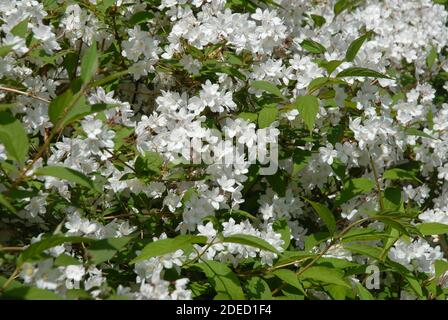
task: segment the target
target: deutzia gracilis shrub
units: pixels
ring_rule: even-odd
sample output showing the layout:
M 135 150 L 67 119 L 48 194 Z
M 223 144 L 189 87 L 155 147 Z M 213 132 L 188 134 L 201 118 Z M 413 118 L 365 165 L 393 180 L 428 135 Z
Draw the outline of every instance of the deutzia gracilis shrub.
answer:
M 445 299 L 448 291 L 448 10 L 447 0 L 320 1 L 312 0 L 10 0 L 0 3 L 0 299 L 22 299 Z

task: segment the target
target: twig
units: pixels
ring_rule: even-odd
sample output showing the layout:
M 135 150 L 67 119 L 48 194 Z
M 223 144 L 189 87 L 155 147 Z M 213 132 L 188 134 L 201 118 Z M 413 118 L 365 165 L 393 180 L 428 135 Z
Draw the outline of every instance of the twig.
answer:
M 33 98 L 40 101 L 47 103 L 50 103 L 50 101 L 44 98 L 40 97 L 28 92 L 26 92 L 12 88 L 0 86 L 0 90 L 7 91 L 5 92 L 15 93 Z

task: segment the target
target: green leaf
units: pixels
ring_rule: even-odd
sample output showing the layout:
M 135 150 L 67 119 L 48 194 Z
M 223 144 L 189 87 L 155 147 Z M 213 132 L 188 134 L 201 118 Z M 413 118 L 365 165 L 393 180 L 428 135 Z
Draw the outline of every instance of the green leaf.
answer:
M 152 12 L 144 11 L 134 13 L 129 20 L 129 23 L 133 26 L 145 23 L 149 20 L 153 19 L 154 18 L 154 14 Z
M 438 57 L 438 54 L 435 47 L 433 46 L 432 46 L 430 51 L 427 57 L 426 58 L 426 65 L 431 69 L 435 62 Z
M 422 137 L 431 139 L 436 140 L 435 138 L 428 134 L 420 130 L 410 127 L 412 128 L 409 128 L 405 129 L 405 133 L 409 135 L 413 135 Z
M 3 292 L 2 298 L 18 300 L 62 300 L 62 297 L 51 291 L 32 287 L 23 286 L 19 288 L 8 289 Z
M 235 234 L 227 237 L 223 237 L 222 241 L 225 242 L 236 243 L 244 245 L 246 245 L 268 251 L 278 254 L 278 251 L 270 244 L 266 241 L 262 239 L 255 236 L 243 234 Z
M 101 112 L 118 106 L 110 104 L 94 104 L 92 105 L 84 103 L 84 100 L 79 102 L 76 107 L 70 109 L 65 117 L 63 122 L 63 126 L 65 126 L 76 121 L 81 119 L 87 116 L 88 115 Z
M 325 268 L 327 267 L 314 266 L 304 271 L 299 277 L 301 279 L 309 279 L 321 282 L 327 284 L 334 284 L 342 286 L 347 288 L 351 288 L 350 284 L 348 284 L 344 277 L 343 273 L 335 269 Z
M 376 229 L 365 227 L 367 228 L 360 228 L 352 229 L 345 234 L 342 239 L 341 242 L 352 242 L 367 241 L 382 240 L 389 237 L 390 236 L 386 233 L 378 231 Z
M 139 156 L 135 162 L 135 169 L 137 173 L 137 174 L 147 176 L 151 174 L 160 174 L 162 165 L 163 165 L 164 161 L 161 155 L 155 152 L 153 152 L 147 151 L 143 156 Z
M 385 210 L 393 210 L 398 211 L 401 209 L 403 202 L 401 196 L 402 190 L 399 188 L 389 187 L 384 190 L 383 196 L 384 194 L 384 206 Z
M 279 219 L 281 220 L 277 220 L 273 223 L 273 227 L 274 231 L 281 234 L 281 238 L 284 242 L 282 246 L 282 248 L 286 250 L 289 246 L 291 238 L 291 231 L 286 219 Z
M 174 238 L 168 238 L 155 241 L 150 243 L 146 245 L 137 257 L 130 261 L 130 265 L 140 261 L 148 259 L 152 257 L 161 256 L 179 250 L 188 251 L 192 249 L 194 244 L 204 244 L 207 242 L 207 238 L 202 236 L 186 235 L 180 235 Z
M 382 254 L 382 249 L 380 248 L 362 244 L 344 244 L 344 248 L 358 254 L 362 255 L 369 256 L 379 261 Z
M 231 269 L 224 264 L 216 261 L 207 260 L 202 263 L 196 264 L 195 266 L 199 267 L 205 274 L 209 280 L 215 290 L 217 294 L 220 298 L 227 298 L 233 300 L 243 300 L 245 299 L 243 291 L 242 291 L 240 282 L 237 276 L 233 273 Z
M 303 49 L 311 53 L 318 54 L 324 53 L 326 52 L 326 48 L 319 43 L 310 39 L 306 39 L 299 45 L 301 45 Z
M 21 253 L 17 261 L 18 265 L 24 264 L 23 263 L 41 255 L 42 252 L 46 250 L 54 247 L 64 243 L 80 243 L 82 242 L 87 243 L 95 241 L 89 238 L 79 237 L 51 236 L 40 241 L 32 244 L 26 249 Z
M 29 143 L 27 134 L 21 122 L 14 117 L 9 111 L 0 111 L 0 141 L 4 146 L 9 158 L 17 161 L 18 163 L 23 164 L 27 157 L 29 147 Z
M 330 233 L 332 234 L 335 232 L 336 228 L 336 221 L 333 214 L 332 213 L 326 206 L 316 202 L 306 199 L 305 200 L 309 203 L 310 203 L 313 208 L 317 213 L 327 227 Z
M 345 60 L 349 62 L 353 61 L 364 42 L 370 37 L 371 33 L 367 33 L 362 36 L 354 40 L 349 46 L 346 52 Z
M 319 66 L 327 70 L 327 71 L 330 76 L 333 72 L 335 70 L 344 62 L 340 60 L 332 60 L 330 61 L 324 61 L 319 63 Z M 333 83 L 337 82 L 335 80 L 331 78 L 327 78 L 329 81 L 329 83 Z
M 94 264 L 99 264 L 103 262 L 107 261 L 113 258 L 121 249 L 125 247 L 132 238 L 130 237 L 120 237 L 118 238 L 110 238 L 97 241 L 91 245 L 88 249 L 89 256 L 91 257 L 91 262 Z
M 245 120 L 250 122 L 257 123 L 258 119 L 258 114 L 256 113 L 246 112 L 242 112 L 237 115 L 238 118 L 241 118 Z
M 382 78 L 391 79 L 390 77 L 381 73 L 367 68 L 357 67 L 352 67 L 344 70 L 340 72 L 335 76 L 339 78 L 344 77 L 365 77 Z
M 406 181 L 407 180 L 415 181 L 421 183 L 422 183 L 422 181 L 416 177 L 414 173 L 400 168 L 392 168 L 394 169 L 389 169 L 384 172 L 382 176 L 383 179 L 394 180 Z
M 78 265 L 82 265 L 82 262 L 75 258 L 66 254 L 61 254 L 55 259 L 54 264 L 55 266 L 59 267 L 59 266 Z
M 305 293 L 305 291 L 301 283 L 300 282 L 296 273 L 288 269 L 278 269 L 273 272 L 273 274 L 287 284 L 292 286 L 298 289 L 300 292 Z
M 278 113 L 278 109 L 275 107 L 265 107 L 259 112 L 258 117 L 258 124 L 259 128 L 266 128 L 270 126 L 273 122 L 277 120 Z
M 336 2 L 333 8 L 333 9 L 335 16 L 335 17 L 341 13 L 343 11 L 348 8 L 349 4 L 347 0 L 340 0 Z
M 54 125 L 58 124 L 58 121 L 62 120 L 63 116 L 70 111 L 69 108 L 76 108 L 80 106 L 85 104 L 85 96 L 79 97 L 78 93 L 81 88 L 82 83 L 80 79 L 72 81 L 69 88 L 50 102 L 48 109 L 48 112 L 50 120 Z
M 285 99 L 282 94 L 280 90 L 273 84 L 269 82 L 265 81 L 254 81 L 251 83 L 251 87 L 255 89 L 268 92 L 282 98 L 283 99 Z
M 95 189 L 95 186 L 92 180 L 81 172 L 68 168 L 60 166 L 48 166 L 40 168 L 35 171 L 35 175 L 40 176 L 51 176 L 62 180 L 66 180 L 80 185 L 91 189 Z
M 357 292 L 359 296 L 360 300 L 374 300 L 374 298 L 372 295 L 362 284 L 358 283 L 356 285 Z
M 371 180 L 366 178 L 354 178 L 356 179 L 351 179 L 345 182 L 342 190 L 340 194 L 336 198 L 335 205 L 338 206 L 346 202 L 356 196 L 366 193 L 370 191 L 375 187 L 375 183 Z
M 16 209 L 12 206 L 6 197 L 1 194 L 0 195 L 0 204 L 6 208 L 11 212 L 15 214 L 16 213 L 17 213 Z
M 299 96 L 295 102 L 295 105 L 304 121 L 311 133 L 313 129 L 314 125 L 319 109 L 319 103 L 318 99 L 314 96 L 307 95 L 307 96 Z
M 25 19 L 12 28 L 10 32 L 15 36 L 17 36 L 25 39 L 28 32 L 28 27 L 29 19 Z
M 82 59 L 81 64 L 81 76 L 80 76 L 84 84 L 85 84 L 89 83 L 92 78 L 96 72 L 96 71 L 98 67 L 98 58 L 96 42 L 94 40 L 92 44 L 90 47 L 85 53 Z
M 448 225 L 440 223 L 433 223 L 429 222 L 431 223 L 423 223 L 419 225 L 417 225 L 417 229 L 425 236 L 430 235 L 435 235 L 444 234 L 448 233 Z
M 7 45 L 5 46 L 1 46 L 0 49 L 0 58 L 1 58 L 5 57 L 8 53 L 12 51 L 13 45 Z
M 310 15 L 316 26 L 320 27 L 326 23 L 326 19 L 323 16 L 312 14 Z
M 250 278 L 245 287 L 247 289 L 249 298 L 260 300 L 271 300 L 272 298 L 272 294 L 268 284 L 262 278 L 258 277 L 254 277 Z

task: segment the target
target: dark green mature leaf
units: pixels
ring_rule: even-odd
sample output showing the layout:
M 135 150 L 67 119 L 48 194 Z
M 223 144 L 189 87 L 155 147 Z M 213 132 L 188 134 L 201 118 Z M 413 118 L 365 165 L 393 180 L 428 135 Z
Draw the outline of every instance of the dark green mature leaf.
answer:
M 302 48 L 311 53 L 318 54 L 324 53 L 326 52 L 326 48 L 319 43 L 310 39 L 306 39 L 300 44 L 302 47 Z
M 338 206 L 346 202 L 356 196 L 366 193 L 370 191 L 375 187 L 375 183 L 371 180 L 366 178 L 357 178 L 348 180 L 344 184 L 343 189 L 336 199 L 335 205 Z
M 75 79 L 71 84 L 69 88 L 50 102 L 48 110 L 49 117 L 51 122 L 55 125 L 73 108 L 78 108 L 86 103 L 85 97 L 78 94 L 83 82 L 79 79 Z
M 20 121 L 15 118 L 9 111 L 0 111 L 0 141 L 4 146 L 9 158 L 16 161 L 21 164 L 25 162 L 28 153 L 29 145 L 28 137 L 26 132 Z
M 90 47 L 85 53 L 82 59 L 81 64 L 81 76 L 80 76 L 84 84 L 85 84 L 89 83 L 92 78 L 96 72 L 96 71 L 98 67 L 98 56 L 96 42 L 94 41 Z
M 95 189 L 95 186 L 92 180 L 81 172 L 68 168 L 60 166 L 49 166 L 40 168 L 35 171 L 35 175 L 40 176 L 50 176 L 75 183 L 80 185 L 91 189 Z
M 317 213 L 327 227 L 330 233 L 334 233 L 336 229 L 336 221 L 333 214 L 332 213 L 325 205 L 306 199 L 307 202 L 310 203 L 313 208 Z
M 209 280 L 216 292 L 218 297 L 222 299 L 241 300 L 245 299 L 243 291 L 242 291 L 240 282 L 237 276 L 233 273 L 231 269 L 224 264 L 216 261 L 207 260 L 201 263 L 194 265 L 201 269 L 205 274 Z
M 344 77 L 365 77 L 382 78 L 391 79 L 390 77 L 379 72 L 367 68 L 357 67 L 352 67 L 344 70 L 340 72 L 335 76 L 339 78 Z
M 92 263 L 97 264 L 107 261 L 111 259 L 123 248 L 127 245 L 132 238 L 130 237 L 121 237 L 117 238 L 111 238 L 100 240 L 94 243 L 89 247 L 88 252 Z
M 318 99 L 314 96 L 308 96 L 310 95 L 306 96 L 302 96 L 298 97 L 295 103 L 295 105 L 304 121 L 310 131 L 310 133 L 313 129 L 317 114 L 319 110 L 319 103 Z
M 20 265 L 34 258 L 39 256 L 46 250 L 64 243 L 89 243 L 95 241 L 89 238 L 79 237 L 67 237 L 56 235 L 58 236 L 51 236 L 40 241 L 32 244 L 26 249 L 21 253 L 17 261 L 17 264 Z
M 271 300 L 272 298 L 272 294 L 268 284 L 262 278 L 258 277 L 253 277 L 251 278 L 250 278 L 245 287 L 247 289 L 249 298 L 253 299 L 262 300 Z
M 133 26 L 140 24 L 146 23 L 147 21 L 152 19 L 154 18 L 154 14 L 152 12 L 144 11 L 134 13 L 129 20 L 129 23 Z
M 347 288 L 351 288 L 350 284 L 344 279 L 344 274 L 338 270 L 319 266 L 315 266 L 306 270 L 300 275 L 299 279 L 309 279 L 321 282 L 325 284 L 334 284 L 342 286 Z
M 270 244 L 266 241 L 262 239 L 255 236 L 243 234 L 235 234 L 227 237 L 223 237 L 222 241 L 225 242 L 236 243 L 250 246 L 275 253 L 279 252 Z
M 367 33 L 362 36 L 354 40 L 349 46 L 349 47 L 346 52 L 345 60 L 349 62 L 353 61 L 364 42 L 370 37 L 371 33 Z
M 382 250 L 381 248 L 368 245 L 360 244 L 344 244 L 344 248 L 358 254 L 369 256 L 378 260 L 380 260 L 380 258 L 382 254 Z
M 258 124 L 259 128 L 266 128 L 270 126 L 273 122 L 277 120 L 278 113 L 278 109 L 275 107 L 265 107 L 259 112 L 258 117 Z
M 2 194 L 0 194 L 0 204 L 6 208 L 11 212 L 13 213 L 17 213 L 17 211 L 10 203 L 6 197 Z
M 407 180 L 415 181 L 421 183 L 422 183 L 422 181 L 416 177 L 414 173 L 400 168 L 392 168 L 394 169 L 389 169 L 384 172 L 382 176 L 383 179 L 396 180 L 406 181 Z
M 305 293 L 305 291 L 301 283 L 300 282 L 298 277 L 296 273 L 288 269 L 278 269 L 273 272 L 273 274 L 287 284 L 292 286 L 298 289 L 300 292 Z
M 180 235 L 174 238 L 168 238 L 155 241 L 150 243 L 146 245 L 137 257 L 130 261 L 130 265 L 140 261 L 150 259 L 148 258 L 159 256 L 180 250 L 187 251 L 191 250 L 194 244 L 204 244 L 207 242 L 207 238 L 202 236 L 186 235 Z

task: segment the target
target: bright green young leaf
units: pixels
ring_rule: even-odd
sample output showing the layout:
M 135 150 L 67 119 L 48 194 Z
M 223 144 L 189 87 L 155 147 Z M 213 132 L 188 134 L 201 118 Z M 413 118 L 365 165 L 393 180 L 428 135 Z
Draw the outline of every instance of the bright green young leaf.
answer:
M 174 238 L 168 238 L 155 241 L 150 243 L 146 245 L 137 257 L 130 261 L 130 265 L 140 261 L 148 259 L 152 257 L 161 256 L 179 250 L 188 251 L 192 250 L 193 244 L 205 244 L 207 240 L 206 237 L 201 236 L 187 235 L 180 235 Z
M 258 90 L 265 91 L 272 94 L 282 98 L 283 100 L 284 98 L 280 90 L 273 84 L 269 82 L 265 81 L 254 81 L 251 83 L 251 87 Z
M 326 52 L 326 48 L 319 43 L 310 39 L 306 39 L 299 45 L 301 45 L 303 49 L 311 53 L 318 54 L 324 53 Z
M 448 233 L 448 226 L 447 224 L 437 223 L 424 223 L 417 225 L 418 230 L 424 235 L 435 235 L 444 234 Z
M 235 234 L 222 239 L 223 242 L 237 243 L 239 244 L 246 245 L 257 248 L 263 250 L 269 251 L 274 253 L 278 253 L 278 251 L 270 244 L 264 240 L 255 236 L 243 234 Z
M 23 251 L 20 255 L 18 259 L 18 265 L 28 261 L 40 255 L 46 250 L 64 243 L 89 243 L 95 240 L 89 238 L 79 237 L 52 236 L 47 238 L 43 239 L 38 242 L 32 244 Z
M 81 172 L 68 168 L 60 166 L 47 166 L 38 169 L 35 171 L 35 175 L 40 176 L 51 176 L 62 180 L 66 180 L 80 185 L 91 189 L 95 189 L 95 185 L 92 180 Z
M 98 67 L 98 55 L 97 51 L 96 42 L 94 41 L 90 47 L 85 53 L 82 59 L 81 64 L 81 78 L 84 84 L 85 84 L 89 83 L 92 78 L 95 74 Z
M 12 51 L 13 45 L 7 45 L 5 46 L 1 46 L 0 49 L 0 58 L 1 58 L 5 57 L 8 53 Z
M 411 181 L 415 181 L 421 183 L 422 183 L 420 179 L 417 178 L 413 172 L 409 171 L 399 168 L 392 168 L 394 169 L 389 169 L 384 172 L 382 176 L 383 179 L 390 180 Z
M 265 107 L 259 112 L 258 117 L 258 124 L 259 128 L 266 128 L 270 126 L 273 122 L 277 120 L 278 113 L 278 109 L 275 107 Z
M 310 131 L 310 133 L 313 129 L 314 125 L 319 109 L 319 103 L 318 99 L 314 96 L 301 96 L 296 99 L 295 105 L 304 121 Z

